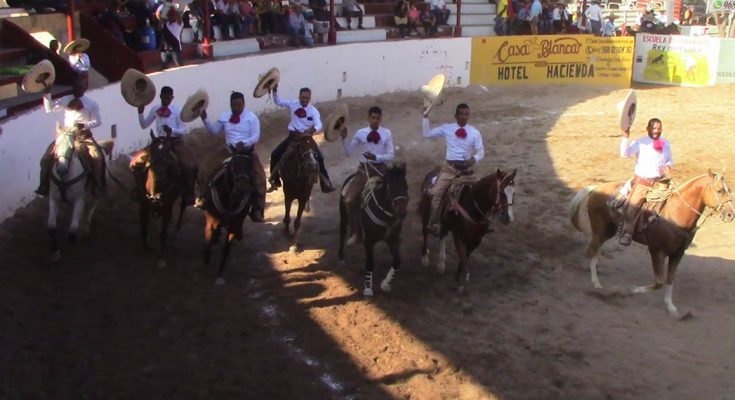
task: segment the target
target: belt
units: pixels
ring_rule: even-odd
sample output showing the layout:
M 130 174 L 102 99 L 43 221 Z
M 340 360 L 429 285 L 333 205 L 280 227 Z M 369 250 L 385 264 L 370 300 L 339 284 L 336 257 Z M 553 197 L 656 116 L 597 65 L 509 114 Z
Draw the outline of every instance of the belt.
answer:
M 636 184 L 640 184 L 646 186 L 653 186 L 653 185 L 661 180 L 661 177 L 651 178 L 645 178 L 635 175 L 634 174 L 633 182 Z
M 461 160 L 446 160 L 447 164 L 455 169 L 460 170 L 468 169 L 471 165 L 470 165 L 469 161 Z

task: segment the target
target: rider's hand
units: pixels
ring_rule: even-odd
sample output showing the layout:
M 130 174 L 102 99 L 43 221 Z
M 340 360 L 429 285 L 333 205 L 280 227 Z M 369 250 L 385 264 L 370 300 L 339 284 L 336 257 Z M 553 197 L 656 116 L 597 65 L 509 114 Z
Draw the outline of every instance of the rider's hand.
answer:
M 376 155 L 370 152 L 365 152 L 362 154 L 366 159 L 371 160 L 375 160 L 377 159 Z
M 137 108 L 138 114 L 143 114 L 144 112 L 144 108 L 146 107 L 142 106 L 138 106 Z
M 303 133 L 310 135 L 313 135 L 316 131 L 317 130 L 313 127 L 309 128 Z
M 200 116 L 203 121 L 207 118 L 207 114 L 206 110 L 201 110 L 200 112 Z
M 278 88 L 278 84 L 275 84 L 271 89 L 271 90 L 273 93 L 277 92 Z
M 172 130 L 168 125 L 164 125 L 162 128 L 168 137 L 169 136 L 172 134 Z
M 83 123 L 76 123 L 75 125 L 76 129 L 80 131 L 85 129 L 85 127 Z

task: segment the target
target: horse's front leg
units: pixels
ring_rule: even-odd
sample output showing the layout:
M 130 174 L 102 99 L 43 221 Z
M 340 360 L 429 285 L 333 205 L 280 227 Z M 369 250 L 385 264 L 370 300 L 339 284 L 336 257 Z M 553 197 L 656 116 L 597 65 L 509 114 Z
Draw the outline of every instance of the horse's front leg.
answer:
M 230 252 L 231 245 L 236 236 L 234 232 L 231 232 L 228 228 L 226 240 L 222 250 L 222 254 L 218 271 L 218 276 L 215 282 L 216 286 L 223 286 L 226 282 L 224 275 L 226 263 Z
M 296 216 L 294 220 L 294 227 L 292 244 L 289 249 L 291 254 L 295 254 L 298 252 L 298 248 L 300 244 L 299 234 L 301 225 L 301 221 L 305 206 L 308 201 L 308 197 L 305 199 L 298 199 L 298 205 L 297 212 Z
M 393 263 L 386 276 L 381 283 L 381 289 L 386 292 L 390 292 L 392 288 L 392 282 L 395 276 L 400 269 L 401 264 L 400 251 L 400 236 L 396 234 L 396 237 L 388 240 L 388 244 L 392 257 L 392 261 Z
M 374 257 L 373 250 L 375 243 L 373 239 L 365 237 L 364 240 L 364 247 L 366 259 L 365 260 L 364 285 L 363 296 L 373 296 L 374 294 L 372 287 L 372 280 L 374 268 Z
M 440 238 L 439 244 L 439 248 L 437 265 L 436 269 L 438 273 L 443 274 L 446 269 L 446 244 L 447 236 L 443 236 L 445 237 Z
M 162 216 L 159 237 L 159 252 L 158 267 L 162 269 L 167 267 L 167 250 L 166 245 L 168 233 L 168 229 L 172 219 L 172 214 L 170 206 Z
M 653 290 L 657 290 L 661 288 L 665 281 L 665 269 L 666 255 L 660 252 L 652 251 L 649 249 L 652 265 L 654 272 L 655 277 L 655 281 L 652 285 L 646 286 L 635 286 L 631 289 L 633 293 L 646 293 Z
M 347 231 L 347 222 L 346 207 L 344 203 L 344 199 L 340 197 L 339 210 L 340 214 L 339 231 L 339 242 L 338 257 L 338 261 L 340 265 L 345 265 L 344 254 L 345 243 L 345 239 Z
M 211 266 L 211 250 L 213 245 L 215 245 L 219 238 L 219 235 L 217 230 L 216 223 L 211 215 L 207 213 L 204 231 L 205 246 L 204 251 L 203 262 L 206 267 Z
M 468 290 L 466 286 L 469 279 L 468 251 L 467 246 L 461 238 L 454 237 L 455 248 L 459 262 L 455 276 L 455 280 L 457 284 L 457 289 L 458 293 L 463 294 Z
M 73 209 L 72 219 L 69 228 L 69 241 L 72 243 L 77 243 L 78 235 L 80 224 L 84 216 L 86 202 L 83 195 L 76 202 L 74 202 Z
M 678 318 L 680 317 L 679 311 L 673 302 L 672 295 L 673 297 L 673 283 L 677 268 L 683 257 L 684 251 L 680 254 L 669 256 L 668 265 L 668 270 L 666 278 L 664 302 L 671 317 Z M 691 313 L 687 312 L 685 316 Z
M 283 220 L 284 229 L 284 233 L 286 237 L 291 237 L 290 224 L 291 220 L 290 215 L 291 207 L 293 199 L 289 197 L 284 197 L 284 206 L 285 210 Z
M 91 229 L 92 220 L 97 207 L 99 203 L 98 199 L 93 198 L 89 207 L 81 223 L 80 230 L 80 234 L 86 236 L 90 233 Z
M 148 228 L 150 213 L 150 203 L 146 200 L 140 202 L 139 209 L 140 231 L 140 235 L 144 249 L 149 252 L 152 249 L 148 243 Z
M 49 213 L 47 225 L 49 240 L 49 245 L 50 255 L 51 261 L 58 261 L 60 258 L 60 247 L 58 237 L 57 223 L 59 209 L 57 201 L 52 198 L 49 201 Z

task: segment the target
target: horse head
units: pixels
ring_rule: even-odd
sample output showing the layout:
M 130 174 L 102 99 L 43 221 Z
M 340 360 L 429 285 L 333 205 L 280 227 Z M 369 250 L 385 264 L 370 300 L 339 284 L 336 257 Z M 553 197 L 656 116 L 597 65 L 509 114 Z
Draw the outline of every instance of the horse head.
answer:
M 169 137 L 159 137 L 154 139 L 150 146 L 150 155 L 146 166 L 147 170 L 146 188 L 147 197 L 154 207 L 162 207 L 164 200 L 164 196 L 172 191 L 180 181 L 180 173 L 177 161 L 173 151 L 173 141 L 176 140 Z
M 317 175 L 319 170 L 317 159 L 316 160 L 317 145 L 312 136 L 308 135 L 298 135 L 293 141 L 295 144 L 295 156 L 299 164 L 300 175 L 308 177 Z
M 496 177 L 496 196 L 495 207 L 498 213 L 498 217 L 501 222 L 506 225 L 514 221 L 513 210 L 514 180 L 517 170 L 514 169 L 510 174 L 505 173 L 498 169 L 495 175 Z
M 73 130 L 66 130 L 57 128 L 57 132 L 54 150 L 56 161 L 56 168 L 57 172 L 60 176 L 64 176 L 69 170 L 74 152 L 74 145 Z
M 402 162 L 391 165 L 387 170 L 383 177 L 390 203 L 392 206 L 395 217 L 399 220 L 403 220 L 407 214 L 408 202 L 408 186 L 405 174 L 406 174 L 406 164 Z
M 706 206 L 712 208 L 715 212 L 719 212 L 721 218 L 723 222 L 732 222 L 735 217 L 735 209 L 733 205 L 732 195 L 729 187 L 723 175 L 718 174 L 710 171 L 709 174 L 711 181 L 707 186 L 703 194 L 703 199 Z
M 238 143 L 238 146 L 230 146 L 232 156 L 228 164 L 228 174 L 231 187 L 230 202 L 234 204 L 241 202 L 244 197 L 250 190 L 252 186 L 251 179 L 251 167 L 252 163 L 251 156 L 253 148 L 247 148 Z

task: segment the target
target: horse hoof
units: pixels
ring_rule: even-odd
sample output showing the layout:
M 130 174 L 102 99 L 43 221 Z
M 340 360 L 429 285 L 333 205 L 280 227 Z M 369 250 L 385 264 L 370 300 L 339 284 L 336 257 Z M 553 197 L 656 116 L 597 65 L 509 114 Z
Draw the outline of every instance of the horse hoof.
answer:
M 365 288 L 363 292 L 363 295 L 368 297 L 372 297 L 374 294 L 373 290 L 370 288 Z
M 167 268 L 167 261 L 164 259 L 159 259 L 157 265 L 159 269 L 163 269 Z
M 385 292 L 391 292 L 392 288 L 391 284 L 385 281 L 381 282 L 381 289 Z
M 292 255 L 296 255 L 298 253 L 298 249 L 296 245 L 293 245 L 289 247 L 289 254 Z
M 61 256 L 61 254 L 59 250 L 56 251 L 51 253 L 50 257 L 50 261 L 53 262 L 57 262 L 60 260 Z
M 427 254 L 423 256 L 422 255 L 421 261 L 421 265 L 424 267 L 428 267 L 430 264 L 430 262 L 428 254 Z
M 220 287 L 224 285 L 226 282 L 224 278 L 222 277 L 218 277 L 215 282 L 215 285 Z
M 594 281 L 592 282 L 595 289 L 603 289 L 603 286 L 598 282 L 594 282 Z

